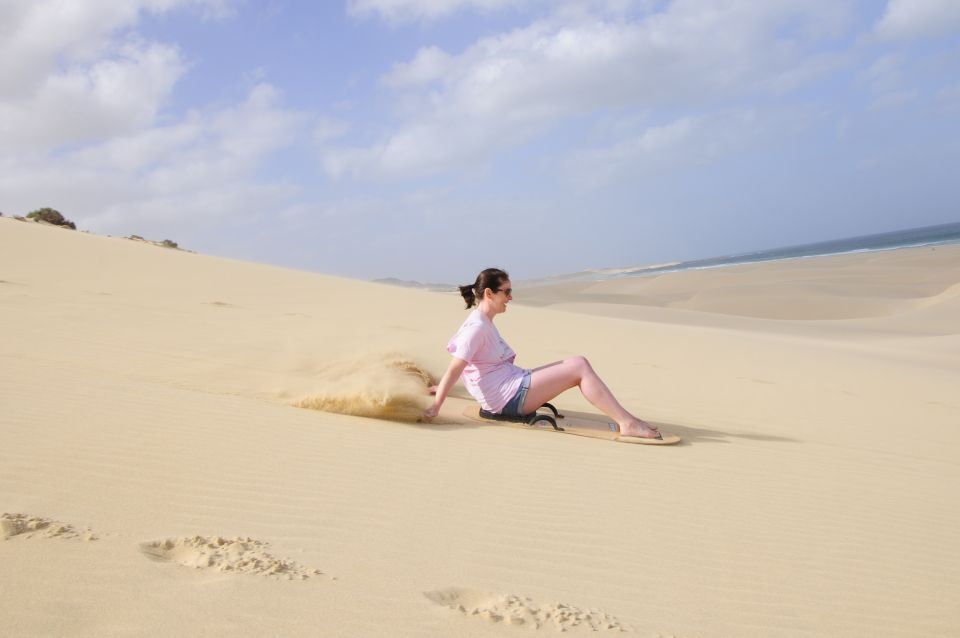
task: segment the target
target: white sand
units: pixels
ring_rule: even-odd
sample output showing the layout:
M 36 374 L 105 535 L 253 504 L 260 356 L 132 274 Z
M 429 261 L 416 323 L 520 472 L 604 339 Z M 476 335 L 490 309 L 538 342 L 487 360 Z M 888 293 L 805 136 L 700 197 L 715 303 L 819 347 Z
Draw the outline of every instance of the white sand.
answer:
M 0 218 L 0 512 L 2 518 L 0 619 L 3 636 L 263 636 L 506 636 L 526 632 L 632 632 L 645 636 L 956 636 L 960 630 L 960 508 L 960 246 L 900 250 L 523 290 L 497 325 L 527 366 L 584 353 L 627 406 L 686 439 L 679 447 L 646 447 L 466 423 L 458 415 L 466 400 L 452 398 L 437 425 L 407 423 L 294 408 L 294 402 L 407 419 L 428 402 L 417 369 L 439 375 L 446 365 L 445 342 L 465 316 L 457 297 L 237 262 Z M 573 411 L 589 407 L 572 391 L 557 401 Z

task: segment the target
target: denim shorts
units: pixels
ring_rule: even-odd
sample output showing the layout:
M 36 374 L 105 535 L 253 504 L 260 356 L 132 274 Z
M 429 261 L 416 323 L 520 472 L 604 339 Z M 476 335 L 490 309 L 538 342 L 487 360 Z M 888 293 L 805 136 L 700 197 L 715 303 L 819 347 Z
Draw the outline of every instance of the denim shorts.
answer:
M 527 372 L 523 377 L 519 388 L 515 395 L 509 400 L 505 406 L 501 409 L 500 414 L 511 416 L 522 415 L 521 411 L 523 407 L 523 404 L 531 383 L 531 373 Z

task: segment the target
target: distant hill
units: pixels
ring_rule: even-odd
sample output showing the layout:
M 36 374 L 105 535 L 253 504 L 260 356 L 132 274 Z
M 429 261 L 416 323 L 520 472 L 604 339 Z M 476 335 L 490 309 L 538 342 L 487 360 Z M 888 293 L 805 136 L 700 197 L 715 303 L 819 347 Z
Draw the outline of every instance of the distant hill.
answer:
M 454 292 L 458 290 L 458 286 L 450 284 L 438 283 L 423 283 L 411 280 L 404 280 L 392 278 L 384 278 L 374 279 L 372 282 L 410 288 L 415 288 L 433 291 L 444 292 Z

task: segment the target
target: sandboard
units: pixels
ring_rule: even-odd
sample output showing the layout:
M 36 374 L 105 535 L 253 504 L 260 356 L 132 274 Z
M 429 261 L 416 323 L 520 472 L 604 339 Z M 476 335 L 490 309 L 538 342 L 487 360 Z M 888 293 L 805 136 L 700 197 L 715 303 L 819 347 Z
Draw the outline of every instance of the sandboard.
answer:
M 556 421 L 562 431 L 555 430 L 549 423 L 539 422 L 534 425 L 523 423 L 491 420 L 481 417 L 479 413 L 480 408 L 476 403 L 464 409 L 463 415 L 471 420 L 479 422 L 514 427 L 603 439 L 626 443 L 649 445 L 669 445 L 681 442 L 681 437 L 661 431 L 661 439 L 653 439 L 620 435 L 619 426 L 604 416 L 589 413 L 573 412 L 561 412 L 562 417 Z

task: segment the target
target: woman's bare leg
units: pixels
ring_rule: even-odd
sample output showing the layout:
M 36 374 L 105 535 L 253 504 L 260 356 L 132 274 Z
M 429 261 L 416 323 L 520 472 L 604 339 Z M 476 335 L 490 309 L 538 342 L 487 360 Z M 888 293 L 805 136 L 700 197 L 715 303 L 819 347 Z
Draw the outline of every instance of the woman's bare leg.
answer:
M 525 414 L 533 411 L 554 398 L 567 389 L 578 386 L 586 399 L 605 414 L 618 423 L 622 435 L 655 438 L 660 434 L 655 427 L 639 419 L 627 411 L 617 400 L 584 357 L 579 356 L 552 363 L 532 370 L 530 387 L 525 398 L 522 410 Z

